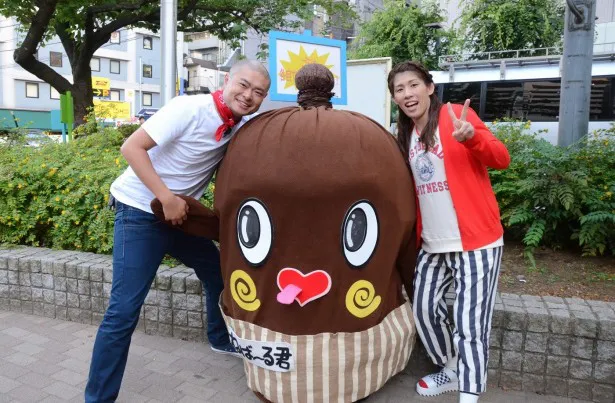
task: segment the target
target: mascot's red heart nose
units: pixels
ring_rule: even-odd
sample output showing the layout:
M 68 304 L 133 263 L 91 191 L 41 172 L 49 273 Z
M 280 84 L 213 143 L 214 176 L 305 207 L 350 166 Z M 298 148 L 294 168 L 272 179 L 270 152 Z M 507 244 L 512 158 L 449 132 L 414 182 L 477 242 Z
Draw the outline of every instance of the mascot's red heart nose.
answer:
M 328 273 L 322 270 L 317 270 L 304 274 L 298 270 L 293 268 L 284 268 L 278 273 L 277 284 L 281 291 L 277 295 L 277 301 L 283 304 L 288 305 L 292 304 L 295 300 L 302 306 L 327 294 L 330 290 L 332 281 Z

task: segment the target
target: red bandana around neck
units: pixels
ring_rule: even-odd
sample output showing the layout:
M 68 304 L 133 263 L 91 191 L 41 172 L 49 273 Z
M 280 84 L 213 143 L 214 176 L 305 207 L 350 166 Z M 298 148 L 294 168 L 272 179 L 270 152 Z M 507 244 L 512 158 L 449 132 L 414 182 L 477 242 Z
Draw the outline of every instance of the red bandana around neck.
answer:
M 226 104 L 223 99 L 223 90 L 218 90 L 213 93 L 212 96 L 218 112 L 223 122 L 216 131 L 215 137 L 218 142 L 224 137 L 225 133 L 234 127 L 242 119 L 235 120 L 231 110 Z

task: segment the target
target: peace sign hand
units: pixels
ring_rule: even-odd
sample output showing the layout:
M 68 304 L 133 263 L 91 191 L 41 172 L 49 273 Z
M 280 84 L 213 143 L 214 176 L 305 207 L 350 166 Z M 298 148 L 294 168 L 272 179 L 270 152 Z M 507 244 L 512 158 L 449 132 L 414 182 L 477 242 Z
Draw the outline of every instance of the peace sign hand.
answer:
M 452 106 L 449 101 L 447 104 L 449 115 L 451 118 L 453 124 L 454 130 L 452 134 L 457 141 L 462 142 L 472 138 L 475 134 L 473 125 L 466 121 L 468 110 L 470 103 L 470 99 L 466 99 L 460 117 L 458 118 L 453 110 Z

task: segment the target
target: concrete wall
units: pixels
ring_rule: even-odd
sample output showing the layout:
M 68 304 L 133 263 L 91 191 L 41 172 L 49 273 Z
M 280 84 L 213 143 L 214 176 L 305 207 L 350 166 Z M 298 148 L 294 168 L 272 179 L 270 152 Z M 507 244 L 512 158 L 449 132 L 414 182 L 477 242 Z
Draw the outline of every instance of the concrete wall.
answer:
M 568 298 L 499 294 L 496 298 L 490 341 L 489 383 L 511 390 L 519 390 L 606 403 L 615 403 L 615 303 Z M 95 325 L 99 325 L 107 306 L 111 288 L 112 272 L 112 256 L 70 251 L 57 251 L 41 248 L 19 247 L 14 249 L 0 248 L 0 310 L 8 310 Z M 147 333 L 198 341 L 205 340 L 206 313 L 201 284 L 193 270 L 183 266 L 174 268 L 160 267 L 141 312 L 138 329 Z M 431 366 L 419 343 L 406 370 L 423 375 Z

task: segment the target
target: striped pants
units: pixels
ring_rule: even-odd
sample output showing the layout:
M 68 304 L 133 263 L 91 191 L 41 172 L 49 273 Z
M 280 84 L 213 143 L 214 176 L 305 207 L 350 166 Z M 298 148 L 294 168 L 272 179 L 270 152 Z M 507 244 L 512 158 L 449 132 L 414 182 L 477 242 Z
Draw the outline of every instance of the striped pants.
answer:
M 435 364 L 444 366 L 448 360 L 458 355 L 457 371 L 460 391 L 478 394 L 485 392 L 489 351 L 489 336 L 503 246 L 493 248 L 464 252 L 430 253 L 421 249 L 418 256 L 414 284 L 413 310 L 418 333 L 428 353 Z M 444 296 L 454 279 L 455 296 L 453 311 L 455 326 L 451 326 Z

